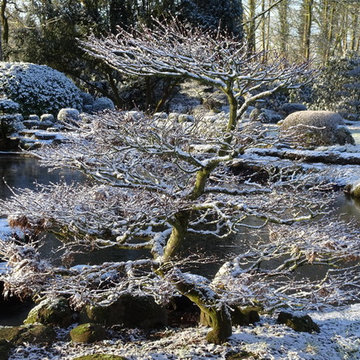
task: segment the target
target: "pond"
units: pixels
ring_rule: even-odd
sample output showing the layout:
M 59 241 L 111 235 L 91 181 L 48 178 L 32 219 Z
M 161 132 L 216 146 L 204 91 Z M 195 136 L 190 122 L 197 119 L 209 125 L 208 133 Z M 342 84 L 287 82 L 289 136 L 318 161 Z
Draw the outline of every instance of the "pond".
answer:
M 40 166 L 39 161 L 33 158 L 11 155 L 0 154 L 0 198 L 5 199 L 11 195 L 9 187 L 14 188 L 34 188 L 36 183 L 47 184 L 51 182 L 65 181 L 66 182 L 83 182 L 87 180 L 82 174 L 76 171 L 67 169 L 61 169 L 50 171 L 48 168 Z M 197 273 L 210 276 L 214 275 L 225 258 L 231 258 L 235 255 L 241 253 L 248 248 L 248 242 L 258 239 L 259 236 L 266 240 L 267 236 L 267 230 L 260 234 L 252 234 L 249 230 L 244 233 L 238 236 L 221 240 L 211 238 L 201 239 L 189 236 L 188 241 L 189 248 L 198 248 L 199 254 L 207 256 L 213 256 L 217 259 L 204 263 L 202 260 L 199 265 L 195 263 L 191 265 L 191 270 Z M 97 264 L 106 261 L 119 261 L 143 257 L 149 254 L 145 251 L 132 251 L 116 249 L 107 249 L 87 254 L 76 255 L 75 264 Z M 354 217 L 360 220 L 360 206 L 351 200 L 346 199 L 342 193 L 338 198 L 335 205 L 339 209 L 338 213 L 345 213 L 347 217 Z M 54 255 L 53 251 L 58 247 L 59 242 L 54 236 L 47 234 L 44 244 L 40 251 L 54 262 L 59 262 L 59 254 Z M 17 315 L 15 317 L 10 314 L 0 314 L 0 325 L 15 323 L 22 321 L 24 315 L 28 309 L 25 309 L 23 315 L 20 311 L 16 310 Z M 313 268 L 311 269 L 304 269 L 303 275 L 309 272 L 314 272 Z M 6 219 L 0 219 L 0 227 L 6 223 Z M 315 270 L 318 273 L 320 269 Z M 204 242 L 206 245 L 204 249 Z
M 9 187 L 14 189 L 21 188 L 27 188 L 34 189 L 37 184 L 45 184 L 54 183 L 62 181 L 67 183 L 76 182 L 85 182 L 86 178 L 83 174 L 75 170 L 65 169 L 51 169 L 41 166 L 38 160 L 34 158 L 15 155 L 0 154 L 0 198 L 5 199 L 11 196 L 11 192 Z M 134 259 L 144 255 L 144 252 L 138 251 L 130 251 L 113 249 L 109 250 L 106 249 L 92 254 L 78 254 L 75 259 L 76 264 L 82 264 L 86 263 L 95 264 L 101 263 L 104 261 L 120 261 L 130 259 Z M 55 259 L 59 259 L 59 254 L 53 255 L 53 251 L 60 244 L 53 235 L 46 234 L 46 241 L 40 250 L 42 254 L 56 262 Z M 6 219 L 0 217 L 0 234 L 1 232 L 1 227 L 6 224 Z

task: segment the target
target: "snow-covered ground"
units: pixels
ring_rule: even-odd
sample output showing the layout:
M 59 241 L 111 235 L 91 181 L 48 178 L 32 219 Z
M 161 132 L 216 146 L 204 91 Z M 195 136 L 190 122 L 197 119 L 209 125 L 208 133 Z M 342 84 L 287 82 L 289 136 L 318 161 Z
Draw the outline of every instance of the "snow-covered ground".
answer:
M 0 238 L 10 234 L 11 232 L 11 228 L 9 226 L 8 222 L 6 218 L 0 218 Z
M 263 316 L 261 322 L 255 326 L 239 327 L 234 329 L 234 333 L 227 343 L 221 346 L 206 343 L 204 339 L 209 329 L 203 327 L 180 329 L 166 329 L 149 335 L 136 330 L 120 330 L 113 339 L 89 345 L 72 344 L 68 342 L 58 342 L 49 347 L 22 346 L 17 348 L 9 360 L 27 359 L 32 360 L 46 359 L 59 360 L 69 360 L 81 355 L 99 353 L 115 354 L 125 357 L 130 360 L 164 360 L 187 359 L 191 360 L 206 359 L 226 359 L 231 354 L 246 352 L 250 355 L 244 358 L 249 359 L 276 360 L 285 359 L 296 360 L 300 359 L 313 360 L 353 360 L 360 359 L 360 303 L 341 310 L 336 310 L 325 312 L 311 312 L 311 316 L 320 327 L 320 333 L 298 333 L 283 325 L 277 325 L 274 318 Z

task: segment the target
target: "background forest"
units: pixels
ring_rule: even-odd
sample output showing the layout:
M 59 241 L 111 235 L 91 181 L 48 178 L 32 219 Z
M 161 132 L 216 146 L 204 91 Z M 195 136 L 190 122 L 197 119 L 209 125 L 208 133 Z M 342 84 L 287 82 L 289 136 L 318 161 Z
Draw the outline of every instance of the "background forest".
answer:
M 152 17 L 164 18 L 175 15 L 185 22 L 205 28 L 215 28 L 219 26 L 238 38 L 248 40 L 249 51 L 274 50 L 291 61 L 302 61 L 311 59 L 318 65 L 327 65 L 331 58 L 340 58 L 352 52 L 359 51 L 360 42 L 359 25 L 360 4 L 359 0 L 232 0 L 179 0 L 175 1 L 163 0 L 152 1 L 116 0 L 30 0 L 26 1 L 2 0 L 0 4 L 1 34 L 0 59 L 4 61 L 21 61 L 48 65 L 71 76 L 76 83 L 88 91 L 110 97 L 115 104 L 123 108 L 130 106 L 123 98 L 120 88 L 125 84 L 125 80 L 110 68 L 88 56 L 79 48 L 78 39 L 86 39 L 89 35 L 104 36 L 110 32 L 115 33 L 117 26 L 128 28 L 140 23 L 152 24 Z M 152 104 L 151 91 L 154 84 L 151 79 L 147 79 L 144 90 L 147 94 L 147 108 Z

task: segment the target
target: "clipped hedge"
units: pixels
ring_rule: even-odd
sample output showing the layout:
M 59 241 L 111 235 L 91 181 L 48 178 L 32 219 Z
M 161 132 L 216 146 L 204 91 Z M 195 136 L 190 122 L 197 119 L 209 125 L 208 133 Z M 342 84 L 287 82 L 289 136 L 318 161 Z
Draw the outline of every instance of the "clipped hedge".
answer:
M 62 73 L 47 66 L 28 63 L 16 63 L 0 62 L 0 94 L 18 103 L 21 111 L 24 115 L 50 113 L 56 115 L 61 108 L 71 107 L 80 110 L 82 109 L 82 101 L 80 91 L 71 80 Z

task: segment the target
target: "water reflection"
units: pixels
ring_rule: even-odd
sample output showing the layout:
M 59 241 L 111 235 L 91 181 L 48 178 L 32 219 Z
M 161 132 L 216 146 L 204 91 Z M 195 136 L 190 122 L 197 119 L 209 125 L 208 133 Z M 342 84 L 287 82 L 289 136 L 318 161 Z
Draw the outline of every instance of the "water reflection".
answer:
M 0 155 L 0 198 L 5 199 L 12 195 L 8 186 L 15 189 L 20 188 L 24 188 L 35 189 L 36 183 L 45 185 L 51 183 L 63 182 L 70 183 L 82 183 L 88 180 L 81 172 L 64 168 L 52 170 L 46 167 L 40 166 L 39 161 L 35 158 L 12 155 Z M 149 255 L 147 251 L 131 250 L 131 251 L 120 249 L 109 248 L 107 249 L 79 254 L 74 255 L 74 264 L 100 264 L 105 261 L 121 261 L 132 260 Z M 40 253 L 57 265 L 60 265 L 62 252 L 58 250 L 61 244 L 53 234 L 46 234 L 46 239 L 40 249 Z
M 355 221 L 359 223 L 360 223 L 360 201 L 359 199 L 355 199 L 346 194 L 341 194 L 336 200 L 335 205 L 336 210 L 337 208 L 337 214 L 343 218 L 344 220 L 351 221 Z
M 11 188 L 28 188 L 33 189 L 35 186 L 35 182 L 42 184 L 48 184 L 51 182 L 57 182 L 61 181 L 70 182 L 75 182 L 84 181 L 85 177 L 79 172 L 67 169 L 62 169 L 50 170 L 49 168 L 40 166 L 39 161 L 34 158 L 11 155 L 10 156 L 0 155 L 0 198 L 4 199 L 10 196 L 11 192 L 5 184 L 5 181 Z

